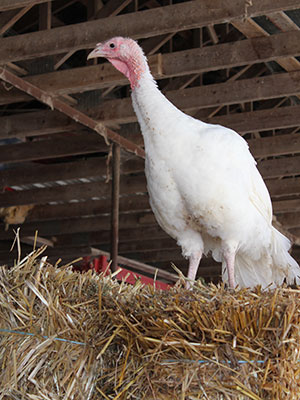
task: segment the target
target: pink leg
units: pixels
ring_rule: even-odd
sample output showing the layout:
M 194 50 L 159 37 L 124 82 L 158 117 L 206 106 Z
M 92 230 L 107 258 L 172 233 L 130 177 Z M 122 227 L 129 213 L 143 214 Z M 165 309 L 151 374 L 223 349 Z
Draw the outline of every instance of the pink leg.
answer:
M 195 280 L 197 272 L 202 255 L 202 252 L 198 252 L 193 254 L 189 257 L 189 262 L 188 277 L 191 281 Z M 186 282 L 186 287 L 189 288 L 191 287 L 191 282 L 189 281 Z
M 230 288 L 234 289 L 236 285 L 235 284 L 234 270 L 235 258 L 235 252 L 231 251 L 229 251 L 224 253 L 224 257 L 226 264 L 228 276 L 228 280 L 229 286 Z

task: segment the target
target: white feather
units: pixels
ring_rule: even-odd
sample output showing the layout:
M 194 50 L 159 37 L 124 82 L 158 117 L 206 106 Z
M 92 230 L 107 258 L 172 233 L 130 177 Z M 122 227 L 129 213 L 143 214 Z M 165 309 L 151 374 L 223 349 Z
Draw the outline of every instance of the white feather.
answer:
M 132 95 L 133 106 L 138 118 L 144 138 L 146 154 L 145 170 L 151 206 L 158 222 L 165 231 L 176 240 L 182 248 L 183 255 L 188 257 L 198 252 L 211 253 L 215 260 L 224 262 L 223 253 L 227 245 L 236 248 L 235 273 L 236 282 L 240 287 L 260 285 L 264 287 L 281 284 L 285 278 L 291 282 L 300 275 L 300 269 L 296 262 L 288 253 L 290 246 L 289 240 L 272 227 L 272 209 L 270 197 L 262 178 L 257 169 L 255 161 L 249 151 L 246 141 L 235 132 L 222 126 L 207 124 L 186 115 L 169 102 L 157 88 L 148 70 L 140 80 Z M 223 280 L 227 281 L 227 274 L 223 267 Z

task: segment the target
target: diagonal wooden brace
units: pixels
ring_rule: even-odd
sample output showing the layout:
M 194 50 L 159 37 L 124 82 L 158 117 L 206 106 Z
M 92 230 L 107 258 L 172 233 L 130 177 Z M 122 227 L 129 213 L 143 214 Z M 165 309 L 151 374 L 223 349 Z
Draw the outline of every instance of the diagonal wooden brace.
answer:
M 145 153 L 143 149 L 134 143 L 130 141 L 113 131 L 103 125 L 102 123 L 91 118 L 82 112 L 74 108 L 52 95 L 12 73 L 5 69 L 0 67 L 0 79 L 12 85 L 22 91 L 25 92 L 48 106 L 52 109 L 55 109 L 68 116 L 72 119 L 81 124 L 95 131 L 103 137 L 108 145 L 109 144 L 108 140 L 118 144 L 127 151 L 133 153 L 141 158 L 145 158 Z

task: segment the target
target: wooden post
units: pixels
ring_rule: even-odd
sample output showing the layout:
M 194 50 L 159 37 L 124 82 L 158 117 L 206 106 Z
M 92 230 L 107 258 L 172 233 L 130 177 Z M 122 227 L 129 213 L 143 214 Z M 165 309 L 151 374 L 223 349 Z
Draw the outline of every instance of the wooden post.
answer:
M 39 30 L 47 30 L 51 29 L 51 22 L 52 16 L 51 14 L 52 10 L 51 5 L 51 1 L 49 1 L 39 5 Z
M 112 262 L 111 266 L 111 270 L 116 272 L 117 266 L 118 251 L 119 233 L 119 206 L 120 184 L 120 146 L 114 142 L 113 147 L 113 157 L 112 180 L 112 186 L 111 209 L 111 249 L 110 254 Z

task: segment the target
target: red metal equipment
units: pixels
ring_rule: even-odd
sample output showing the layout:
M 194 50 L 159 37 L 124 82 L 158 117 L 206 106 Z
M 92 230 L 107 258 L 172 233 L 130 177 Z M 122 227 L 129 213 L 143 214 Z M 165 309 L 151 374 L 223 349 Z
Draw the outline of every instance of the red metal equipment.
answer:
M 142 284 L 147 285 L 151 285 L 158 289 L 168 290 L 172 285 L 150 278 L 139 273 L 133 272 L 125 268 L 119 266 L 116 268 L 121 270 L 115 277 L 120 281 L 125 281 L 126 283 L 133 284 L 138 280 L 140 280 Z M 85 257 L 83 262 L 82 271 L 86 271 L 89 269 L 94 269 L 98 274 L 103 273 L 107 275 L 111 272 L 109 266 L 110 264 L 106 256 L 102 255 L 98 257 L 91 260 L 90 257 Z

